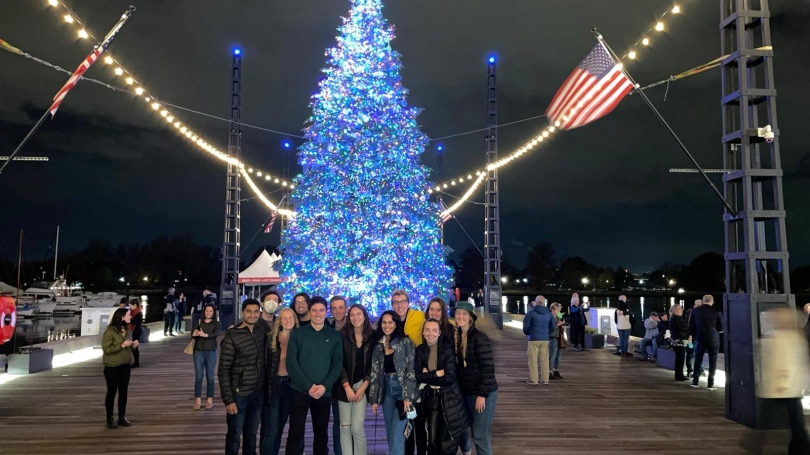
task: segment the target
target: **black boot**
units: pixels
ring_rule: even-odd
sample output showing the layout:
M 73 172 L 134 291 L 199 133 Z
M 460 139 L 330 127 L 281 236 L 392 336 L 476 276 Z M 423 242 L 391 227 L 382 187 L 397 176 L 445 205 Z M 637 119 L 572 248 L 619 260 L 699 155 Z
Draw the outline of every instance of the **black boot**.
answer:
M 108 417 L 106 423 L 106 428 L 109 429 L 117 429 L 117 426 L 113 420 L 113 418 L 112 417 Z
M 132 425 L 130 421 L 123 416 L 119 416 L 118 423 L 118 425 L 124 427 L 128 427 Z
M 558 379 L 563 379 L 563 378 L 559 372 L 560 371 L 554 371 L 553 374 L 554 377 Z

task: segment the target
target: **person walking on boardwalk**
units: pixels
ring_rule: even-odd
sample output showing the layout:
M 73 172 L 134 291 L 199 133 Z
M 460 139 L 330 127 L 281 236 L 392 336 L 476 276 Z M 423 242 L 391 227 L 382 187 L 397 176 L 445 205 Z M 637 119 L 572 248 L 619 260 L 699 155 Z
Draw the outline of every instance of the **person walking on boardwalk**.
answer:
M 131 336 L 132 341 L 139 341 L 143 332 L 142 326 L 144 318 L 140 302 L 138 298 L 132 298 L 128 303 L 129 312 L 131 321 L 128 327 L 132 335 Z M 133 362 L 130 368 L 139 368 L 140 366 L 139 360 L 140 358 L 139 348 L 137 346 L 132 349 L 133 353 Z
M 702 306 L 693 310 L 691 315 L 691 319 L 689 325 L 689 333 L 695 341 L 695 366 L 702 365 L 704 354 L 709 354 L 708 390 L 716 390 L 714 381 L 720 342 L 719 334 L 723 332 L 722 314 L 713 308 L 714 301 L 712 295 L 705 295 L 703 298 Z M 700 375 L 694 375 L 691 386 L 697 389 Z
M 220 395 L 226 407 L 228 431 L 227 429 L 225 451 L 226 455 L 237 455 L 242 437 L 242 455 L 254 455 L 256 451 L 256 434 L 258 429 L 264 398 L 266 374 L 265 356 L 266 342 L 266 333 L 256 327 L 260 314 L 260 304 L 256 299 L 248 298 L 242 304 L 242 322 L 239 326 L 228 329 L 222 342 L 218 371 L 218 378 L 220 385 Z
M 302 455 L 302 443 L 304 436 L 307 413 L 311 414 L 312 427 L 314 436 L 313 445 L 313 455 L 328 455 L 328 427 L 331 404 L 331 394 L 333 386 L 341 373 L 343 352 L 342 337 L 335 330 L 325 324 L 327 303 L 323 297 L 315 296 L 310 300 L 310 323 L 292 332 L 289 343 L 287 361 L 287 368 L 290 376 L 291 392 L 290 428 L 285 453 L 289 455 Z
M 565 346 L 565 341 L 562 327 L 564 324 L 562 317 L 562 307 L 561 303 L 553 302 L 549 309 L 556 327 L 550 332 L 549 347 L 549 364 L 550 372 L 549 379 L 554 380 L 563 379 L 559 371 L 559 363 L 562 351 Z
M 569 317 L 570 335 L 571 341 L 576 351 L 589 351 L 585 346 L 585 335 L 586 317 L 583 310 L 580 305 L 579 295 L 575 292 L 572 296 L 569 311 Z
M 694 372 L 694 356 L 695 352 L 694 345 L 694 338 L 689 334 L 687 346 L 685 350 L 686 354 L 686 359 L 687 377 L 692 379 Z M 688 327 L 690 323 L 693 310 L 702 306 L 702 299 L 696 299 L 692 308 L 685 311 L 684 318 Z M 698 364 L 697 374 L 701 376 L 706 376 L 702 363 Z
M 356 304 L 350 307 L 348 316 L 349 322 L 340 330 L 343 338 L 343 366 L 340 375 L 333 388 L 333 399 L 338 400 L 339 414 L 337 419 L 340 425 L 340 447 L 343 455 L 367 455 L 367 440 L 364 429 L 364 424 L 368 403 L 368 390 L 371 379 L 372 354 L 374 349 L 374 333 L 366 310 L 362 305 Z
M 685 354 L 685 350 L 689 342 L 688 326 L 683 316 L 684 311 L 682 305 L 676 304 L 671 307 L 670 312 L 669 324 L 670 330 L 670 343 L 675 353 L 675 363 L 674 368 L 676 381 L 685 381 L 689 379 L 684 374 Z
M 176 306 L 177 298 L 174 294 L 176 289 L 172 287 L 168 289 L 168 293 L 164 298 L 164 336 L 174 336 L 174 321 L 176 310 Z
M 216 319 L 216 313 L 213 305 L 206 305 L 203 311 L 203 317 L 198 321 L 198 326 L 194 328 L 191 335 L 194 339 L 193 358 L 195 373 L 195 399 L 194 410 L 199 410 L 201 406 L 201 399 L 203 374 L 205 374 L 207 386 L 206 393 L 206 410 L 213 408 L 214 384 L 214 373 L 217 357 L 217 337 L 221 329 L 221 324 Z
M 549 383 L 549 377 L 550 373 L 549 368 L 549 345 L 551 333 L 557 330 L 556 319 L 549 311 L 546 307 L 545 297 L 538 296 L 531 304 L 532 306 L 525 316 L 523 322 L 523 333 L 528 336 L 528 349 L 527 349 L 529 369 L 529 380 L 526 382 L 531 385 L 538 385 L 538 354 L 540 358 L 541 375 L 540 379 L 545 386 Z
M 290 337 L 293 331 L 299 327 L 297 314 L 290 308 L 284 308 L 279 312 L 271 333 L 268 337 L 267 358 L 266 364 L 268 369 L 266 399 L 262 416 L 261 439 L 261 455 L 279 455 L 283 431 L 284 427 L 287 423 L 290 413 L 291 394 L 290 383 L 287 366 L 287 355 Z M 303 439 L 299 449 L 304 452 Z
M 414 345 L 403 329 L 403 322 L 395 311 L 389 310 L 383 313 L 379 320 L 376 334 L 378 340 L 373 352 L 369 394 L 372 412 L 377 415 L 382 404 L 388 447 L 388 455 L 402 455 L 406 452 L 405 439 L 404 432 L 408 423 L 406 416 L 417 397 L 416 384 L 414 369 Z
M 104 366 L 104 375 L 107 387 L 105 402 L 106 418 L 106 428 L 115 430 L 119 426 L 129 427 L 131 423 L 126 417 L 127 398 L 131 371 L 132 349 L 138 347 L 138 342 L 127 339 L 125 325 L 131 322 L 128 308 L 119 308 L 113 313 L 109 324 L 102 337 L 102 362 Z M 118 420 L 117 425 L 113 419 L 114 404 L 116 393 L 118 394 Z
M 797 328 L 796 313 L 788 307 L 767 311 L 767 319 L 774 328 L 762 338 L 760 358 L 762 381 L 757 390 L 758 397 L 770 401 L 774 408 L 781 409 L 787 414 L 792 436 L 788 449 L 788 455 L 806 455 L 810 453 L 810 439 L 806 428 L 802 403 L 803 392 L 810 380 L 810 367 L 808 363 L 808 347 L 803 335 Z
M 455 319 L 458 326 L 459 341 L 456 347 L 458 378 L 460 389 L 468 411 L 472 418 L 471 430 L 476 449 L 476 455 L 492 455 L 491 438 L 491 429 L 497 398 L 498 385 L 495 376 L 495 368 L 491 344 L 486 334 L 476 328 L 475 321 L 477 317 L 471 304 L 467 302 L 460 302 L 455 309 Z M 470 439 L 468 433 L 464 432 L 461 437 L 460 443 L 463 453 L 469 454 L 471 450 Z
M 420 404 L 417 412 L 422 414 L 427 430 L 425 434 L 426 441 L 417 443 L 420 454 L 437 455 L 456 455 L 461 435 L 466 432 L 470 424 L 470 419 L 458 385 L 454 343 L 443 334 L 439 320 L 430 319 L 424 323 L 423 335 L 424 341 L 416 350 L 414 364 L 416 380 L 420 390 Z

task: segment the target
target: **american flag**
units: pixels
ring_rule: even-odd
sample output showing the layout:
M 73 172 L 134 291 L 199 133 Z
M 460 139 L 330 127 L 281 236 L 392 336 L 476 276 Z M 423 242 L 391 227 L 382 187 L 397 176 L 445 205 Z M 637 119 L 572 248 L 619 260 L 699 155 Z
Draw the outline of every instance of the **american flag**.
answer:
M 52 119 L 67 94 L 78 82 L 82 76 L 99 57 L 102 53 L 105 47 L 101 46 L 91 52 L 71 76 L 65 84 L 54 97 L 54 102 L 49 109 Z
M 275 220 L 276 222 L 277 215 L 277 211 L 273 211 L 270 220 L 266 226 L 264 230 L 264 234 L 269 234 L 272 230 Z
M 453 217 L 452 213 L 447 212 L 448 208 L 447 207 L 442 200 L 441 202 L 440 200 L 440 207 L 442 211 L 441 214 L 441 218 L 442 224 L 444 224 L 449 221 Z
M 552 101 L 546 110 L 550 122 L 561 129 L 566 130 L 577 128 L 594 121 L 610 113 L 632 89 L 633 85 L 622 70 L 622 66 L 615 61 L 600 41 L 593 49 L 572 72 L 557 92 Z

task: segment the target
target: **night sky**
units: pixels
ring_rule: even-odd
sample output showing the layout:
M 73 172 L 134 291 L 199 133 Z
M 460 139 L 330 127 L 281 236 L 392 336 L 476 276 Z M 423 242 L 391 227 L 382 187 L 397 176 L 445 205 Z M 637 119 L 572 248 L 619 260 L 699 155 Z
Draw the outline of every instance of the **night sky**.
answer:
M 58 224 L 62 231 L 59 248 L 79 248 L 95 237 L 116 242 L 147 241 L 157 236 L 190 233 L 201 242 L 215 246 L 222 240 L 225 166 L 178 136 L 143 101 L 84 81 L 70 93 L 53 121 L 47 121 L 21 154 L 51 157 L 48 163 L 12 163 L 0 178 L 0 243 L 5 260 L 14 260 L 18 230 L 25 229 L 24 260 L 43 260 Z M 639 273 L 666 262 L 685 263 L 704 251 L 723 251 L 722 206 L 698 174 L 668 174 L 669 168 L 690 168 L 690 163 L 638 96 L 630 96 L 606 119 L 556 137 L 552 142 L 514 162 L 501 172 L 503 245 L 507 259 L 522 267 L 528 247 L 541 240 L 553 242 L 559 255 L 578 255 L 602 266 L 625 266 Z M 409 104 L 425 109 L 419 120 L 426 135 L 435 138 L 485 127 L 486 56 L 498 55 L 499 122 L 505 123 L 542 114 L 561 82 L 595 44 L 590 28 L 596 25 L 616 51 L 624 51 L 670 2 L 666 1 L 610 0 L 529 1 L 523 0 L 387 0 L 383 12 L 398 32 L 392 46 L 403 55 L 403 84 L 410 89 Z M 350 7 L 347 0 L 133 1 L 77 2 L 67 1 L 97 36 L 104 34 L 131 2 L 138 8 L 109 51 L 154 94 L 169 102 L 224 117 L 228 116 L 230 51 L 235 45 L 243 49 L 243 121 L 298 135 L 310 113 L 308 103 L 325 65 L 324 49 L 334 45 L 337 26 Z M 810 2 L 802 0 L 771 1 L 779 121 L 791 266 L 810 264 L 810 207 L 803 196 L 810 193 L 810 149 L 802 145 L 810 93 L 807 89 Z M 683 13 L 667 22 L 665 33 L 652 32 L 653 46 L 642 49 L 630 72 L 643 86 L 719 57 L 719 1 L 688 0 L 681 3 Z M 651 90 L 648 94 L 704 168 L 722 168 L 719 69 L 674 83 Z M 43 112 L 68 76 L 9 53 L 0 51 L 0 156 L 9 154 Z M 0 38 L 31 54 L 71 70 L 88 54 L 94 42 L 80 39 L 42 0 L 4 0 L 0 24 Z M 466 174 L 484 166 L 484 132 L 441 141 L 445 145 L 444 175 Z M 281 175 L 285 136 L 244 128 L 244 160 Z M 228 124 L 175 110 L 178 120 L 195 128 L 208 142 L 226 150 Z M 547 124 L 543 118 L 500 129 L 500 152 L 509 153 Z M 243 246 L 269 215 L 264 205 L 251 200 L 242 205 Z M 476 242 L 483 243 L 483 206 L 467 204 L 457 218 Z M 447 242 L 459 252 L 472 244 L 454 220 L 446 229 Z M 123 86 L 110 67 L 99 62 L 86 75 Z M 278 243 L 278 229 L 251 245 Z M 433 144 L 422 157 L 425 164 L 436 168 Z M 262 183 L 267 193 L 280 187 Z

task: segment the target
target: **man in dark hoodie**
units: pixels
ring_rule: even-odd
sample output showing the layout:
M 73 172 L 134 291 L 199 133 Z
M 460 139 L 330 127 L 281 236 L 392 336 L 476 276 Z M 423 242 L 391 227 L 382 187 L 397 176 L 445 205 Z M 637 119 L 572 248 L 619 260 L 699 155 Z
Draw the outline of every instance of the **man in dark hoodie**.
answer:
M 542 384 L 547 385 L 549 382 L 549 345 L 550 335 L 552 331 L 557 330 L 556 321 L 547 308 L 544 296 L 538 296 L 532 304 L 532 308 L 527 312 L 523 322 L 523 333 L 528 336 L 528 350 L 530 379 L 527 383 L 533 385 L 538 385 L 538 364 L 537 359 L 540 355 L 541 364 Z

